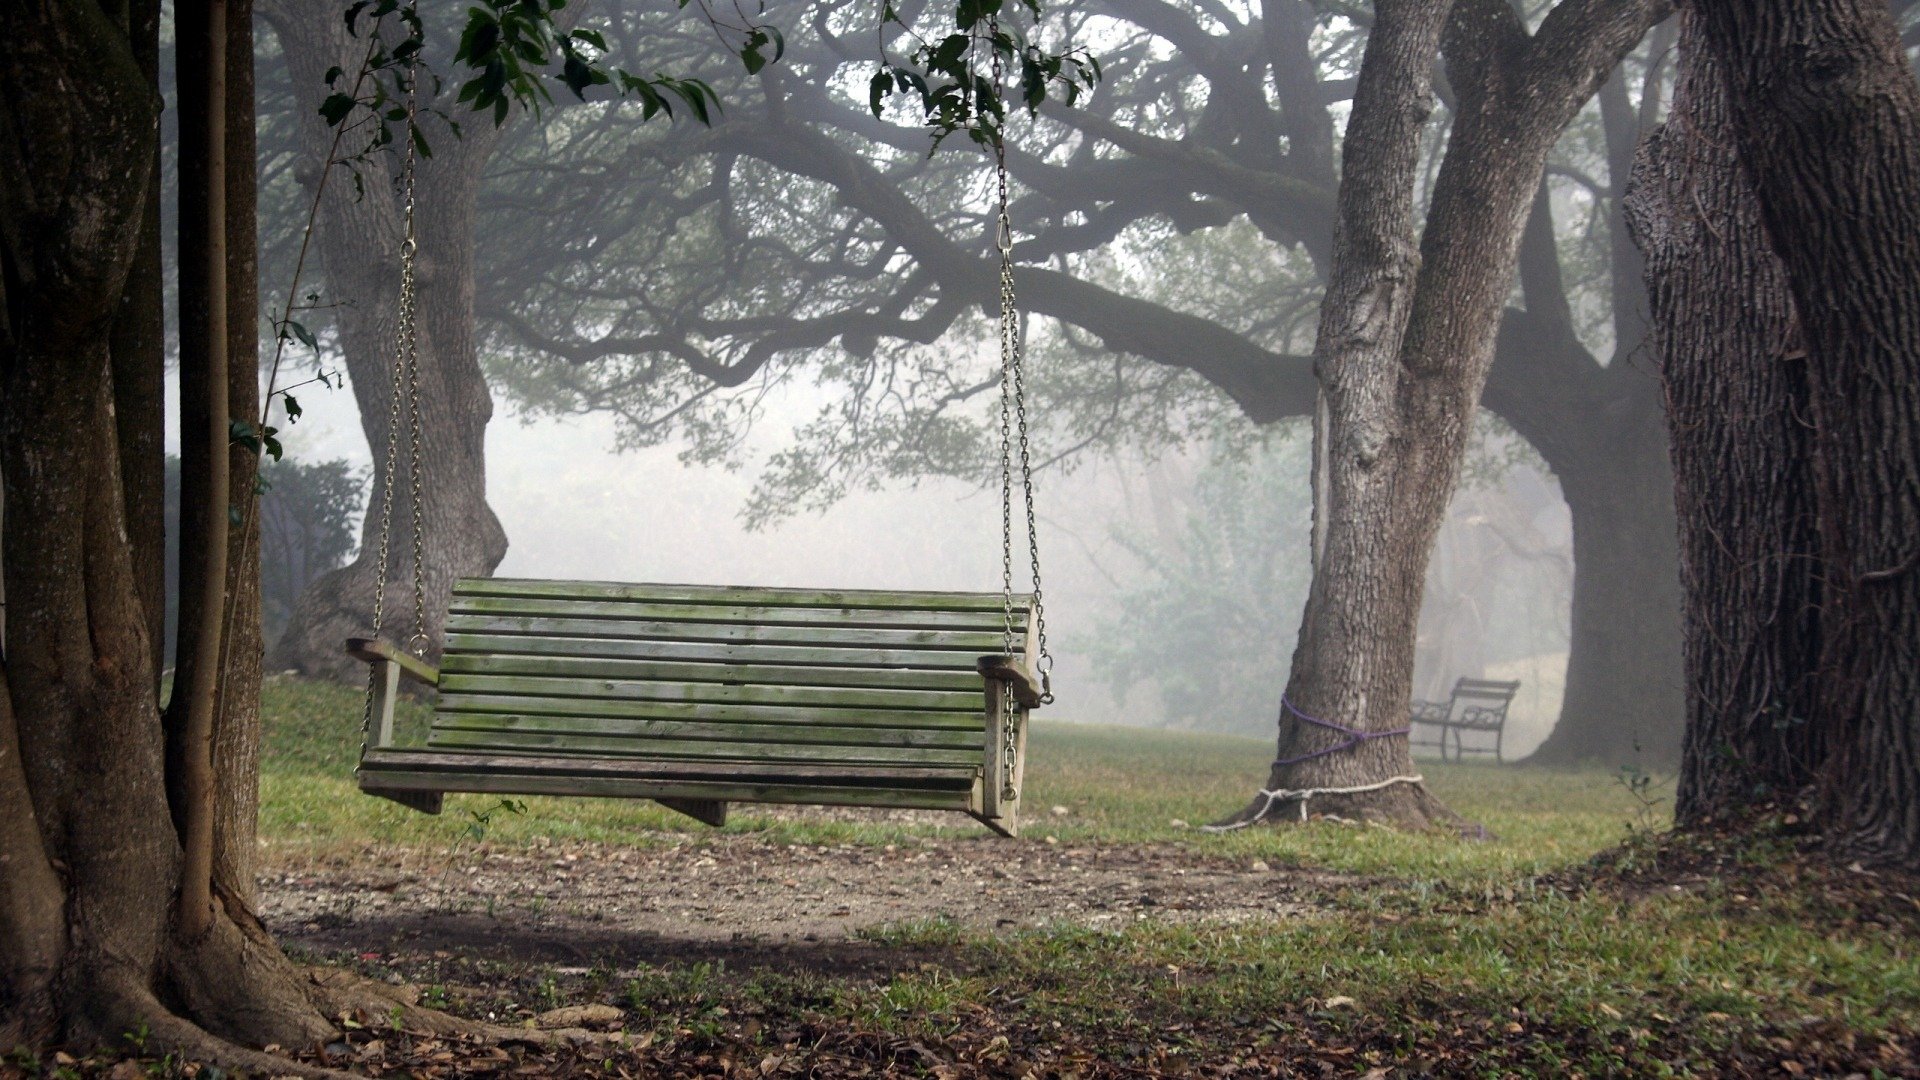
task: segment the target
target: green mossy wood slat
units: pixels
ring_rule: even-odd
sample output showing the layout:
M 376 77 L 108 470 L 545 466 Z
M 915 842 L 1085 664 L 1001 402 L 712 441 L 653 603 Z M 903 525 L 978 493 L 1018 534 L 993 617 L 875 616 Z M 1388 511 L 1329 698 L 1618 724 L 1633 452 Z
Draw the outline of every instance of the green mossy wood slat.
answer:
M 637 720 L 708 720 L 746 725 L 783 722 L 911 728 L 959 728 L 979 732 L 983 714 L 981 708 L 970 712 L 912 711 L 795 706 L 779 704 L 743 704 L 631 701 L 501 695 L 441 695 L 438 706 L 440 713 L 501 713 L 558 716 L 631 718 Z
M 652 762 L 623 759 L 597 759 L 535 754 L 484 754 L 427 748 L 368 750 L 362 769 L 396 769 L 457 774 L 506 772 L 574 776 L 666 778 L 704 782 L 742 779 L 786 784 L 831 783 L 850 786 L 898 786 L 904 783 L 965 787 L 978 772 L 966 767 L 926 768 L 860 765 L 821 765 L 793 763 L 756 763 L 743 766 L 696 762 Z
M 779 743 L 751 741 L 641 739 L 570 732 L 504 731 L 499 730 L 471 731 L 441 728 L 432 733 L 432 748 L 632 758 L 665 761 L 704 759 L 746 763 L 793 763 L 883 765 L 906 767 L 923 765 L 979 767 L 982 750 Z
M 452 791 L 502 795 L 666 799 L 696 799 L 732 802 L 774 803 L 968 811 L 977 803 L 967 791 L 838 787 L 812 782 L 789 784 L 729 782 L 710 782 L 512 773 L 421 773 L 393 770 L 374 773 L 378 788 L 431 792 Z
M 455 631 L 449 632 L 446 651 L 449 658 L 468 654 L 500 657 L 543 656 L 584 659 L 629 659 L 793 666 L 903 668 L 976 673 L 977 651 L 895 650 L 865 646 L 839 647 L 812 647 L 801 645 L 699 642 L 667 640 L 637 640 Z
M 447 693 L 498 694 L 607 699 L 626 701 L 671 701 L 876 708 L 906 710 L 960 711 L 978 703 L 984 709 L 983 689 L 969 693 L 957 691 L 867 689 L 855 687 L 809 687 L 742 685 L 664 681 L 577 679 L 524 676 L 462 675 L 443 675 L 439 686 Z
M 997 631 L 847 628 L 828 626 L 771 626 L 719 623 L 678 623 L 651 621 L 491 615 L 454 615 L 448 619 L 451 633 L 500 633 L 635 640 L 680 641 L 832 647 L 862 646 L 907 650 L 951 650 L 974 655 L 1004 650 L 1004 635 Z
M 641 753 L 651 740 L 708 740 L 723 744 L 739 742 L 813 744 L 829 747 L 923 747 L 970 751 L 977 759 L 983 751 L 979 731 L 959 728 L 923 729 L 870 726 L 831 726 L 822 724 L 690 722 L 592 717 L 490 713 L 456 713 L 442 710 L 433 723 L 434 732 L 536 732 L 617 737 L 633 742 Z
M 451 654 L 443 659 L 442 671 L 449 675 L 544 676 L 586 680 L 609 679 L 735 684 L 812 686 L 974 692 L 981 690 L 981 679 L 976 672 L 913 669 L 801 666 L 584 658 Z
M 810 590 L 752 586 L 721 586 L 499 578 L 470 578 L 457 580 L 453 591 L 456 598 L 490 596 L 657 601 L 759 606 L 899 608 L 923 611 L 1002 611 L 1002 596 L 993 593 L 863 590 Z M 1015 594 L 1015 608 L 1019 614 L 1031 608 L 1030 595 Z
M 722 624 L 817 626 L 836 628 L 917 629 L 999 632 L 1005 629 L 1004 615 L 1001 611 L 931 612 L 907 609 L 747 606 L 507 597 L 456 597 L 449 610 L 452 615 L 516 616 Z M 1025 615 L 1017 616 L 1015 634 L 1025 634 Z

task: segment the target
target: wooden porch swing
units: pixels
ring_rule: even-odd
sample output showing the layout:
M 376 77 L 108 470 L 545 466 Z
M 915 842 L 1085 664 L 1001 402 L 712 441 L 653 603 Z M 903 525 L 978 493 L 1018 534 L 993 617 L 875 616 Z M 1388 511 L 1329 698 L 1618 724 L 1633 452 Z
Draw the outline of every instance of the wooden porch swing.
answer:
M 371 664 L 357 777 L 361 791 L 436 814 L 446 792 L 647 798 L 717 827 L 733 802 L 794 803 L 964 811 L 1004 836 L 1017 835 L 1029 711 L 1052 701 L 1033 502 L 1021 335 L 1015 301 L 1004 153 L 997 152 L 1003 588 L 998 592 L 898 592 L 472 578 L 453 584 L 442 665 L 428 664 L 421 510 L 422 475 L 415 311 L 414 148 L 406 138 L 399 326 L 394 354 L 372 631 L 347 642 L 348 653 Z M 401 426 L 409 430 L 414 626 L 405 648 L 382 637 Z M 394 710 L 402 677 L 437 688 L 425 745 L 395 745 Z M 1033 577 L 1029 594 L 1013 592 L 1015 456 Z

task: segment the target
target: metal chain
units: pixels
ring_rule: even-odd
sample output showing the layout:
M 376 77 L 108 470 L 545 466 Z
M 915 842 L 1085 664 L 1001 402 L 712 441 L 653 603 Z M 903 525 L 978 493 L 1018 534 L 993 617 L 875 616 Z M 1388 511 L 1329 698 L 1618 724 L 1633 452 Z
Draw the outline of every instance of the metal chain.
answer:
M 422 627 L 424 600 L 420 571 L 421 550 L 419 452 L 420 433 L 418 407 L 415 198 L 415 155 L 411 127 L 415 119 L 414 65 L 408 65 L 408 122 L 402 170 L 404 198 L 403 236 L 400 248 L 400 288 L 389 404 L 389 418 L 379 516 L 375 590 L 371 634 L 378 640 L 385 622 L 385 594 L 390 568 L 392 510 L 398 461 L 399 430 L 410 411 L 412 433 L 410 443 L 413 499 L 412 524 L 414 533 L 416 632 Z M 360 756 L 363 761 L 371 734 L 373 704 L 377 687 L 375 670 L 371 665 L 363 709 Z
M 1047 644 L 1025 388 L 1023 338 L 1015 288 L 1009 186 L 1003 130 L 996 130 L 990 145 L 994 154 L 997 204 L 996 245 L 999 255 L 999 334 L 1001 373 L 1000 418 L 1000 459 L 1002 508 L 1003 634 L 1006 654 L 1015 653 L 1015 624 L 1013 578 L 1013 448 L 1016 434 L 1032 582 L 1031 624 L 1039 655 L 1033 667 L 1041 682 L 1041 703 L 1053 702 L 1050 674 L 1054 663 Z M 1001 685 L 1003 799 L 1017 798 L 1019 753 L 1016 703 L 1010 684 Z M 1003 57 L 998 45 L 999 29 L 997 18 L 989 18 L 992 84 L 997 90 L 1003 83 Z

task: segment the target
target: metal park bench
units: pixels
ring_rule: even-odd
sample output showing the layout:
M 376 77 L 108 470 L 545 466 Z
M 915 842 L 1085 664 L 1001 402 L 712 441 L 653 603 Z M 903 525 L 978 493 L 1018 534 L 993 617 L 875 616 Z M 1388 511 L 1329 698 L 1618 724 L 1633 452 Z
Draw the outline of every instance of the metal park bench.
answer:
M 1509 707 L 1520 685 L 1519 681 L 1498 681 L 1462 677 L 1456 681 L 1450 698 L 1444 702 L 1414 700 L 1411 704 L 1410 723 L 1412 730 L 1410 746 L 1437 746 L 1444 761 L 1448 759 L 1447 741 L 1452 738 L 1454 760 L 1462 760 L 1467 753 L 1493 754 L 1497 762 L 1503 761 L 1502 748 Z M 1467 746 L 1463 740 L 1463 733 L 1491 733 L 1491 745 Z M 1431 729 L 1432 738 L 1421 739 L 1422 728 Z

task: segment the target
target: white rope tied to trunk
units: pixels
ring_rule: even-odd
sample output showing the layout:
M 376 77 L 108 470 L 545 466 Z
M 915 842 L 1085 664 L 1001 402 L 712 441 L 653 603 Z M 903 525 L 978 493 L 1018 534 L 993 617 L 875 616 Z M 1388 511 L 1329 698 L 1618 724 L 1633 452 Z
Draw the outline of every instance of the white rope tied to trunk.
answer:
M 1400 775 L 1370 784 L 1345 787 L 1290 789 L 1262 789 L 1258 794 L 1266 800 L 1258 812 L 1243 820 L 1226 824 L 1201 826 L 1203 832 L 1218 833 L 1240 829 L 1263 819 L 1276 802 L 1299 801 L 1301 822 L 1308 821 L 1307 803 L 1312 797 L 1324 795 L 1349 795 L 1373 792 L 1399 783 L 1422 783 L 1423 775 Z

